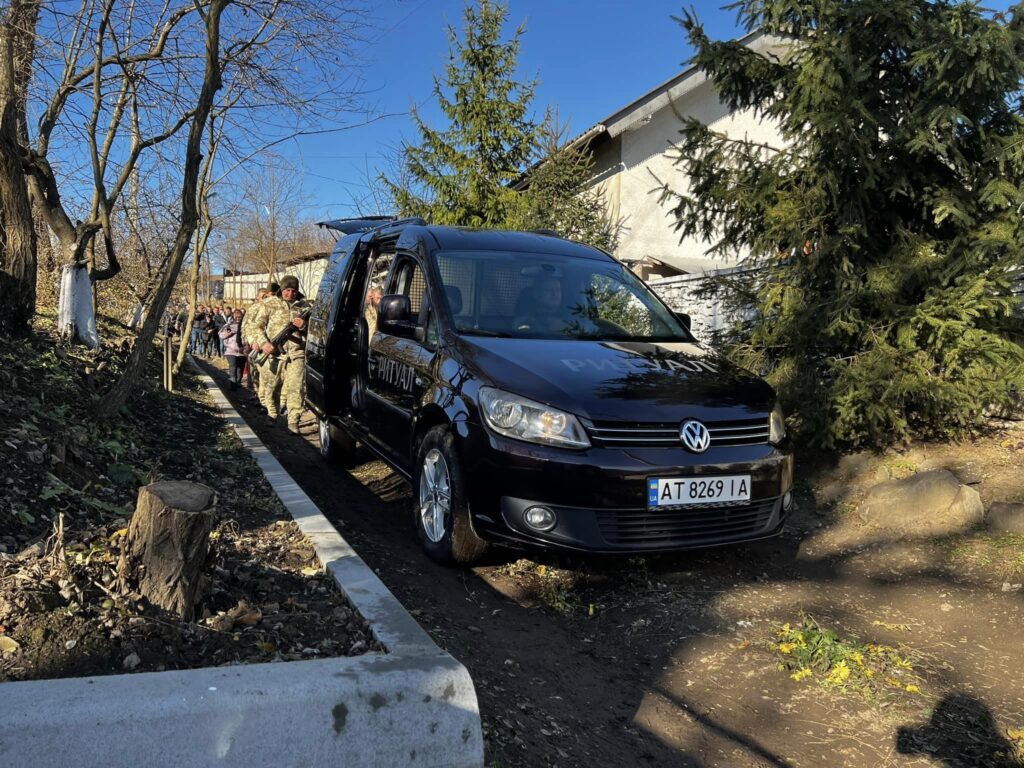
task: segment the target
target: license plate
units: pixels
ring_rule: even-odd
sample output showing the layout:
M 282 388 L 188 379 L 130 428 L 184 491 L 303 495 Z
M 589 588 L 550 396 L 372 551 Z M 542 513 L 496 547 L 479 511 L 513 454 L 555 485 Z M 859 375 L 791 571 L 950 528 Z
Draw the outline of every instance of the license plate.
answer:
M 703 505 L 732 502 L 750 501 L 750 475 L 692 478 L 674 478 L 648 479 L 649 495 L 648 507 L 690 505 Z

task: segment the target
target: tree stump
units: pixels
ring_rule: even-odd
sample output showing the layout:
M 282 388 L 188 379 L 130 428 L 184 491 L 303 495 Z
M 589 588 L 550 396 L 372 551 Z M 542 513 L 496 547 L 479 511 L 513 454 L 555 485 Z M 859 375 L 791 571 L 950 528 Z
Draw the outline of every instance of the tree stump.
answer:
M 194 608 L 205 590 L 204 572 L 209 554 L 209 536 L 215 524 L 216 493 L 207 486 L 185 481 L 161 481 L 140 488 L 135 512 L 131 519 L 119 567 L 121 588 L 132 586 L 150 602 L 175 614 L 183 620 L 191 620 Z

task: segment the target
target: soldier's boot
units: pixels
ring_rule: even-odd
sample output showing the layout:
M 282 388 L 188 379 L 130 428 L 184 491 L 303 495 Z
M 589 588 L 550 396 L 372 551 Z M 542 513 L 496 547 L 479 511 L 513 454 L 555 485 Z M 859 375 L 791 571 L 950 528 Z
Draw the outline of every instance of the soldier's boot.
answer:
M 299 424 L 297 420 L 295 421 L 289 420 L 287 427 L 290 433 L 296 434 L 300 434 Z

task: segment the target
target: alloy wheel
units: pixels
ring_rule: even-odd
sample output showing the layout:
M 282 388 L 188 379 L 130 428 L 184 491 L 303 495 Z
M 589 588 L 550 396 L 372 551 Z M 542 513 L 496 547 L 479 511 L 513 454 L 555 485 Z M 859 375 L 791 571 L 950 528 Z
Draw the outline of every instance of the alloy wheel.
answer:
M 428 539 L 434 543 L 441 542 L 446 532 L 446 521 L 451 509 L 451 487 L 449 469 L 442 453 L 436 449 L 432 449 L 425 455 L 421 469 L 419 488 L 419 509 L 422 528 Z

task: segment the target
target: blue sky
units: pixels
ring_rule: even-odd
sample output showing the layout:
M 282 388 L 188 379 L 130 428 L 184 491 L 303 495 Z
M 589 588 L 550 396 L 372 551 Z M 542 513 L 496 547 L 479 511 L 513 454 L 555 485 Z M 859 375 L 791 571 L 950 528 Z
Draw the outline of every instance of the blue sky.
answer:
M 509 0 L 509 34 L 521 21 L 526 23 L 519 59 L 521 79 L 538 79 L 535 101 L 539 117 L 547 106 L 557 107 L 562 121 L 568 121 L 573 134 L 581 131 L 678 73 L 691 54 L 683 30 L 672 18 L 685 6 L 680 0 Z M 310 219 L 358 215 L 360 202 L 372 191 L 367 186 L 404 140 L 416 141 L 416 134 L 407 113 L 414 102 L 434 125 L 438 116 L 431 103 L 432 77 L 441 72 L 448 56 L 447 24 L 461 30 L 464 0 L 380 0 L 374 5 L 379 29 L 374 43 L 365 47 L 362 62 L 368 101 L 380 114 L 396 114 L 366 126 L 324 136 L 299 138 L 279 150 L 301 169 Z M 686 6 L 695 8 L 712 37 L 733 37 L 743 32 L 735 26 L 735 13 L 720 10 L 720 3 L 699 0 Z
M 671 18 L 686 8 L 694 9 L 711 37 L 719 39 L 741 36 L 745 31 L 737 26 L 735 12 L 723 10 L 723 0 L 508 0 L 508 35 L 520 22 L 526 25 L 519 58 L 521 79 L 538 79 L 535 101 L 538 118 L 547 106 L 556 107 L 575 135 L 680 72 L 692 54 L 681 26 Z M 418 140 L 407 111 L 414 102 L 431 125 L 443 125 L 432 103 L 433 76 L 441 73 L 448 56 L 447 24 L 461 30 L 465 0 L 377 0 L 374 5 L 376 31 L 360 56 L 369 106 L 385 117 L 367 126 L 321 136 L 299 138 L 277 149 L 298 168 L 306 199 L 303 217 L 322 219 L 377 212 L 369 198 L 378 170 L 386 167 L 404 140 Z M 1012 0 L 989 0 L 982 6 L 991 10 L 1006 10 Z

